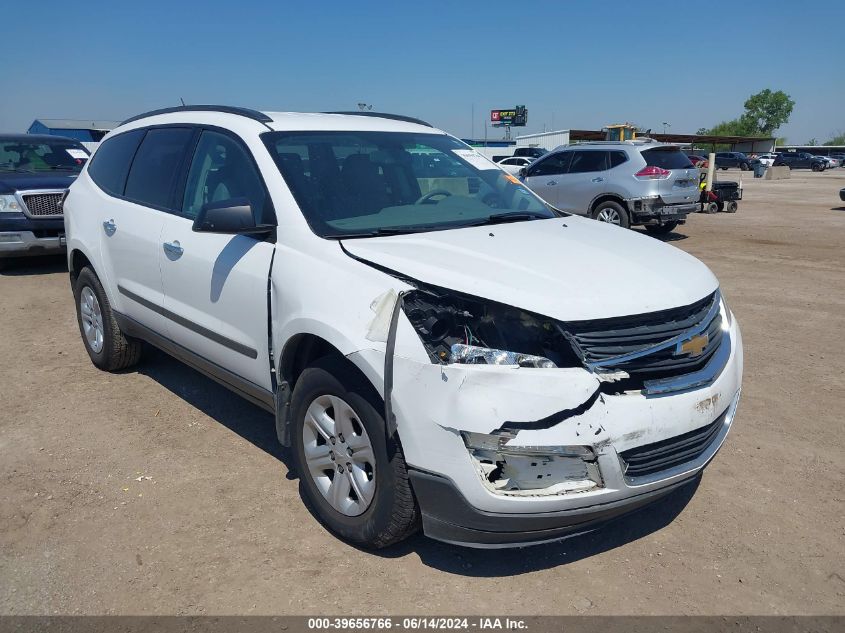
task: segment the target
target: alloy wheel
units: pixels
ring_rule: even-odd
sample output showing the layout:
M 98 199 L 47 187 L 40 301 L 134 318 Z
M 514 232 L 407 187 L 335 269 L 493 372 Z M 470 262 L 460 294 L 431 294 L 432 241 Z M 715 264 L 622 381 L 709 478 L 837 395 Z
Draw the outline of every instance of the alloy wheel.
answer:
M 302 438 L 306 466 L 309 475 L 322 495 L 335 510 L 347 516 L 357 516 L 365 512 L 373 501 L 376 487 L 374 449 L 365 429 L 354 410 L 346 401 L 334 395 L 321 395 L 314 399 L 306 410 Z
M 80 294 L 79 304 L 83 330 L 84 335 L 89 346 L 94 353 L 98 353 L 103 349 L 104 341 L 104 332 L 102 311 L 98 300 L 94 292 L 89 286 L 84 286 Z
M 596 215 L 596 219 L 600 221 L 609 223 L 617 225 L 621 225 L 621 218 L 617 210 L 613 208 L 608 207 L 600 210 Z

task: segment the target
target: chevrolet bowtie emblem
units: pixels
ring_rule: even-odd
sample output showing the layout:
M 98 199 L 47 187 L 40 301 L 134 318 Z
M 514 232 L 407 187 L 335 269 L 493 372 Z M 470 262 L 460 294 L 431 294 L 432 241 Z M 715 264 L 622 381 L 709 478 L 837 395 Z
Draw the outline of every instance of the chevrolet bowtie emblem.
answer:
M 676 349 L 675 355 L 687 354 L 690 357 L 696 357 L 702 354 L 709 341 L 709 336 L 706 334 L 699 334 L 689 339 L 679 342 Z

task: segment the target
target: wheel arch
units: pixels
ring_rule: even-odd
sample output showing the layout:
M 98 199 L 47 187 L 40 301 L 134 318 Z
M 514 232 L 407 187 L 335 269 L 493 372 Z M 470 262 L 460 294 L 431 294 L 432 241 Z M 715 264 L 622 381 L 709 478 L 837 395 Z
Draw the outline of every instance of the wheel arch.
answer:
M 595 197 L 591 203 L 588 211 L 592 214 L 600 204 L 609 201 L 615 202 L 619 204 L 630 214 L 631 210 L 626 201 L 621 195 L 612 193 L 604 193 Z
M 68 268 L 72 283 L 74 282 L 83 268 L 87 266 L 92 268 L 94 271 L 94 267 L 89 257 L 79 248 L 73 248 L 68 257 Z

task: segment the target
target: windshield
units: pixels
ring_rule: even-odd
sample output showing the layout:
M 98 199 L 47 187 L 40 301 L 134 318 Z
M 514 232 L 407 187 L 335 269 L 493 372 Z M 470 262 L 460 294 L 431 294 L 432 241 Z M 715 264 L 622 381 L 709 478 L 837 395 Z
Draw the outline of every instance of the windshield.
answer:
M 516 179 L 464 144 L 446 135 L 387 132 L 276 132 L 263 135 L 263 139 L 312 229 L 322 237 L 334 238 L 436 230 L 491 223 L 556 217 L 555 213 Z
M 40 172 L 57 170 L 80 171 L 88 157 L 87 153 L 81 145 L 66 140 L 48 141 L 31 141 L 24 139 L 4 139 L 0 136 L 0 171 Z

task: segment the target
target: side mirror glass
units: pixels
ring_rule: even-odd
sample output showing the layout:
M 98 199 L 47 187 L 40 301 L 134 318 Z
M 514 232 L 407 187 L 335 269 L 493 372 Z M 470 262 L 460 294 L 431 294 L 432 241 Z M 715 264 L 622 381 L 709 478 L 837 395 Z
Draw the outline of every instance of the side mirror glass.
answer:
M 196 232 L 203 232 L 229 234 L 259 234 L 268 232 L 274 227 L 265 225 L 256 225 L 250 203 L 247 198 L 234 198 L 217 202 L 208 203 L 202 207 L 193 224 L 192 230 Z

